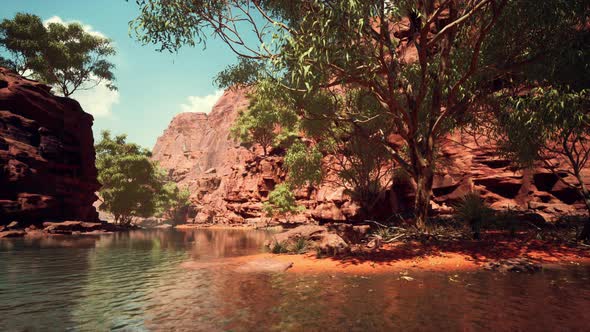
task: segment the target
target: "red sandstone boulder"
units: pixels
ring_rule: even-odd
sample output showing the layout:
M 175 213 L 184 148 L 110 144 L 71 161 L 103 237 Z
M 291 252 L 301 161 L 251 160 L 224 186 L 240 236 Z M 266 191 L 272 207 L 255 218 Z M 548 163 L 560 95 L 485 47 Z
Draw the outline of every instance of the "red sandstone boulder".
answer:
M 11 238 L 24 237 L 26 234 L 26 232 L 22 230 L 8 230 L 6 231 L 1 231 L 0 234 L 0 238 Z

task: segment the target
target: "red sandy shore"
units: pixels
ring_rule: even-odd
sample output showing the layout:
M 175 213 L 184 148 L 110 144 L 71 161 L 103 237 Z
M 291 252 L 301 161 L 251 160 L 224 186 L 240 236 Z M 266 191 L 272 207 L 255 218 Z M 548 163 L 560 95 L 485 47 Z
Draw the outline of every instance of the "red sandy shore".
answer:
M 262 259 L 294 264 L 288 271 L 289 273 L 314 272 L 364 274 L 407 271 L 467 271 L 481 269 L 487 262 L 516 258 L 526 258 L 534 262 L 547 266 L 590 265 L 590 246 L 574 245 L 564 243 L 526 239 L 526 233 L 520 234 L 513 238 L 509 237 L 502 233 L 488 232 L 481 241 L 468 240 L 419 242 L 399 242 L 392 244 L 386 244 L 376 252 L 349 255 L 341 257 L 328 257 L 318 258 L 315 253 L 310 253 L 297 255 L 289 254 L 282 254 L 278 255 L 269 253 L 231 258 L 233 263 L 241 264 L 253 260 Z M 253 228 L 214 225 L 210 226 L 175 227 L 180 229 L 199 228 L 224 229 L 251 229 Z
M 573 265 L 590 264 L 590 250 L 583 247 L 537 241 L 530 241 L 525 243 L 520 241 L 460 241 L 443 244 L 424 244 L 417 242 L 413 242 L 388 245 L 376 252 L 361 256 L 357 255 L 337 258 L 317 258 L 314 254 L 296 255 L 279 255 L 265 254 L 281 261 L 294 263 L 289 272 L 340 272 L 360 274 L 391 272 L 412 270 L 417 271 L 464 271 L 481 269 L 484 264 L 490 261 L 522 257 L 544 265 Z

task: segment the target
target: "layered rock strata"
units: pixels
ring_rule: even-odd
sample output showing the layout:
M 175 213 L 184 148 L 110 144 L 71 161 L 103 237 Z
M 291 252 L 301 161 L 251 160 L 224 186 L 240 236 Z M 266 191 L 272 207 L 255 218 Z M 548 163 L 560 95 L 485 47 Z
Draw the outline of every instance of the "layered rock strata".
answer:
M 94 144 L 92 132 L 93 116 L 84 112 L 76 100 L 56 96 L 51 93 L 48 86 L 24 78 L 4 68 L 0 68 L 0 225 L 16 221 L 22 224 L 41 223 L 47 221 L 80 220 L 89 221 L 98 221 L 98 215 L 92 204 L 96 199 L 95 193 L 100 187 L 97 178 Z

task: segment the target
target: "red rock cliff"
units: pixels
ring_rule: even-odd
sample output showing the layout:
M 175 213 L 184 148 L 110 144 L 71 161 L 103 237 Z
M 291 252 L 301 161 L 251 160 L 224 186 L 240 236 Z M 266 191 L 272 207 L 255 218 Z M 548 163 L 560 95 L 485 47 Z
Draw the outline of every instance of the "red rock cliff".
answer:
M 189 187 L 198 212 L 193 222 L 242 223 L 257 223 L 265 221 L 262 212 L 262 204 L 275 185 L 285 180 L 285 173 L 282 167 L 282 156 L 262 157 L 237 145 L 229 136 L 229 130 L 240 109 L 248 105 L 241 91 L 225 93 L 214 107 L 209 115 L 196 113 L 183 113 L 174 118 L 154 148 L 154 157 L 179 182 Z M 512 208 L 533 212 L 548 220 L 560 215 L 575 213 L 583 208 L 575 193 L 561 184 L 553 174 L 542 169 L 524 171 L 515 169 L 509 160 L 498 157 L 496 149 L 485 137 L 474 139 L 471 135 L 455 134 L 446 141 L 441 148 L 442 154 L 434 185 L 433 210 L 438 213 L 450 213 L 452 203 L 471 190 L 477 190 L 493 208 L 501 209 Z M 305 212 L 292 219 L 298 221 L 342 221 L 358 218 L 359 207 L 344 194 L 344 189 L 333 184 L 324 184 L 320 187 L 297 191 L 298 202 L 307 208 Z M 396 184 L 385 194 L 380 208 L 389 216 L 391 210 L 402 210 L 410 205 L 411 194 L 405 185 Z M 590 183 L 590 170 L 585 170 L 586 178 Z
M 40 223 L 44 221 L 63 220 L 76 220 L 97 221 L 98 215 L 92 204 L 96 199 L 95 192 L 101 187 L 98 183 L 92 132 L 93 117 L 83 111 L 75 100 L 55 96 L 49 92 L 49 87 L 23 78 L 3 68 L 0 68 L 0 225 L 14 220 L 26 223 Z

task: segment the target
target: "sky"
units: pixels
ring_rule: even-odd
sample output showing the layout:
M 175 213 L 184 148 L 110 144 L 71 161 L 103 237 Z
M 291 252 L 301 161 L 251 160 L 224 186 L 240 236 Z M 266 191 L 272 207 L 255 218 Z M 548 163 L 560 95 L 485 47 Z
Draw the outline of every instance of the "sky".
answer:
M 0 19 L 11 18 L 19 11 L 39 15 L 43 21 L 60 22 L 79 21 L 89 32 L 101 34 L 113 40 L 118 53 L 111 60 L 116 66 L 115 72 L 117 91 L 110 91 L 103 85 L 92 90 L 77 92 L 71 97 L 80 102 L 86 112 L 93 114 L 95 119 L 93 130 L 96 139 L 102 130 L 109 130 L 114 134 L 127 134 L 129 142 L 134 142 L 151 149 L 164 130 L 175 115 L 182 112 L 208 112 L 222 93 L 213 83 L 215 75 L 228 65 L 236 62 L 235 56 L 220 40 L 210 39 L 205 50 L 202 46 L 182 48 L 178 53 L 158 52 L 154 45 L 143 45 L 129 36 L 128 22 L 138 15 L 139 10 L 134 0 L 102 0 L 98 1 L 82 0 L 0 0 Z

